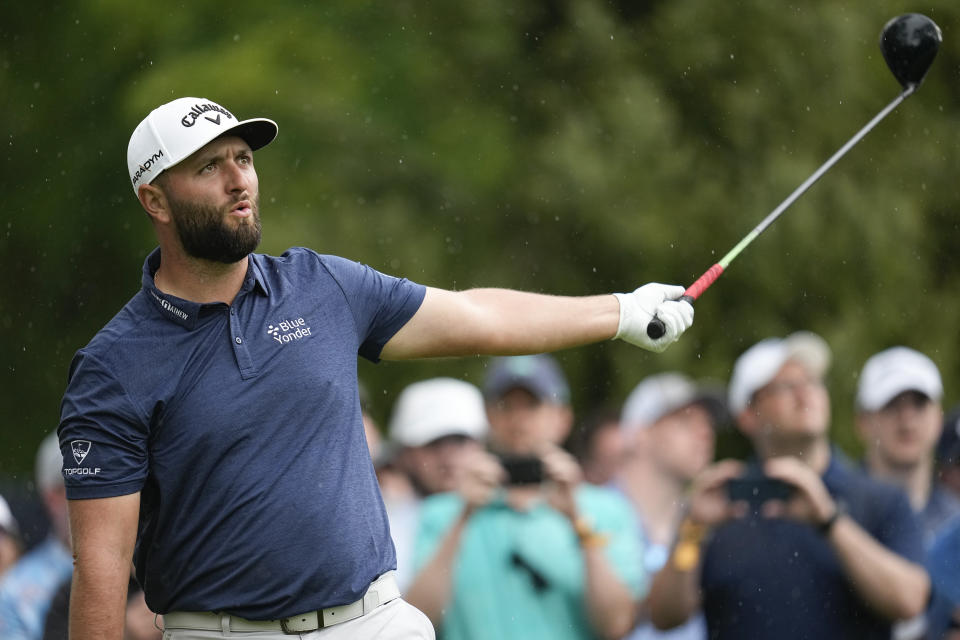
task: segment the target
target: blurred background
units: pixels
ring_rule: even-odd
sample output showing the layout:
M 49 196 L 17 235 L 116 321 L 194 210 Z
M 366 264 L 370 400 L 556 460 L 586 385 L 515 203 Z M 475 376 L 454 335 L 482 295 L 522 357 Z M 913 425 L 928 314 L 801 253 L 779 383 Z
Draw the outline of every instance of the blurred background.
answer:
M 141 262 L 155 244 L 151 227 L 130 189 L 125 162 L 127 137 L 151 108 L 179 96 L 197 96 L 220 102 L 241 118 L 266 115 L 280 123 L 279 139 L 258 154 L 265 252 L 278 254 L 294 244 L 344 256 L 427 285 L 455 289 L 494 285 L 574 296 L 628 290 L 649 281 L 689 284 L 728 250 L 901 90 L 882 59 L 877 40 L 887 19 L 914 10 L 932 17 L 944 31 L 944 44 L 922 88 L 883 122 L 742 255 L 698 303 L 695 325 L 680 342 L 660 356 L 615 342 L 560 352 L 580 415 L 599 404 L 619 404 L 640 377 L 669 368 L 726 383 L 735 357 L 758 339 L 808 328 L 825 336 L 835 352 L 830 380 L 835 438 L 853 455 L 859 454 L 851 423 L 855 381 L 867 356 L 890 345 L 906 344 L 929 354 L 943 370 L 946 408 L 960 401 L 958 213 L 960 193 L 960 5 L 954 0 L 852 2 L 819 0 L 793 5 L 763 1 L 491 0 L 474 3 L 332 0 L 326 2 L 140 3 L 101 1 L 9 6 L 0 25 L 0 198 L 0 313 L 2 368 L 0 383 L 0 478 L 9 483 L 28 483 L 38 442 L 57 424 L 70 359 L 140 288 Z M 449 375 L 481 383 L 485 358 L 358 365 L 382 425 L 401 387 L 420 378 Z

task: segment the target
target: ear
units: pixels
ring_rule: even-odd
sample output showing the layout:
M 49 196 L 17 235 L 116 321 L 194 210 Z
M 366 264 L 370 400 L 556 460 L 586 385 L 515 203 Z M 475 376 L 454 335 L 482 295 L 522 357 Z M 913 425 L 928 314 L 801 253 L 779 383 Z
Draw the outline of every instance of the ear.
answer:
M 137 195 L 142 207 L 154 223 L 169 223 L 171 219 L 169 209 L 168 201 L 163 191 L 159 186 L 152 184 L 143 184 L 138 187 Z
M 748 404 L 737 416 L 737 424 L 741 432 L 749 439 L 753 439 L 759 429 L 760 420 L 758 415 L 752 405 Z
M 623 445 L 625 450 L 632 453 L 645 451 L 649 448 L 650 434 L 649 428 L 645 426 L 636 426 L 624 434 Z
M 873 427 L 872 417 L 869 413 L 861 411 L 857 411 L 855 417 L 855 424 L 856 430 L 861 440 L 864 444 L 868 444 L 872 441 Z

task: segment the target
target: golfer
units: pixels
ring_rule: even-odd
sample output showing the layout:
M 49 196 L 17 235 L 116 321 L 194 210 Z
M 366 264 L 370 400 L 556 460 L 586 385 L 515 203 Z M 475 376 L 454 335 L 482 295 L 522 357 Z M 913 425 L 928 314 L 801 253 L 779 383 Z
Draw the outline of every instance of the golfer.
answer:
M 461 355 L 538 353 L 616 338 L 660 352 L 692 325 L 693 307 L 679 300 L 684 287 L 648 284 L 628 294 L 562 298 L 494 288 L 450 292 L 392 277 L 345 259 L 294 247 L 278 257 L 253 253 L 260 242 L 259 186 L 252 153 L 275 139 L 278 126 L 268 118 L 239 121 L 229 110 L 204 98 L 180 98 L 156 108 L 135 128 L 128 145 L 128 168 L 133 190 L 154 227 L 159 246 L 144 261 L 141 289 L 73 360 L 62 405 L 59 435 L 64 462 L 75 564 L 69 622 L 72 640 L 122 637 L 126 586 L 132 558 L 150 610 L 163 615 L 168 640 L 255 635 L 258 640 L 301 634 L 308 638 L 433 638 L 428 619 L 401 599 L 393 577 L 395 554 L 363 430 L 357 380 L 357 354 L 373 361 Z M 655 313 L 667 325 L 665 336 L 652 341 L 644 331 Z

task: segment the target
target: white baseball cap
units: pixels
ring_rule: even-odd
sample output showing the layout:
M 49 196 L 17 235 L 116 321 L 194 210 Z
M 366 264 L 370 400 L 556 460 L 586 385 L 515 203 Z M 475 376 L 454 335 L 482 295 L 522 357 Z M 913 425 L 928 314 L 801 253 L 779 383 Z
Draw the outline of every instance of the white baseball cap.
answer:
M 220 105 L 204 98 L 185 97 L 174 100 L 154 109 L 135 129 L 129 141 L 127 155 L 128 172 L 135 194 L 141 184 L 149 184 L 164 170 L 182 161 L 214 139 L 229 132 L 244 139 L 253 151 L 268 145 L 276 136 L 278 131 L 276 123 L 269 119 L 257 118 L 240 121 L 229 111 Z
M 647 377 L 638 384 L 627 398 L 621 412 L 621 429 L 627 433 L 650 426 L 665 416 L 685 407 L 695 404 L 703 404 L 710 414 L 715 426 L 721 421 L 724 414 L 724 407 L 721 399 L 701 388 L 689 378 L 679 373 L 669 372 Z
M 388 429 L 391 440 L 402 446 L 413 447 L 423 446 L 444 436 L 463 435 L 480 441 L 486 436 L 488 425 L 482 394 L 478 388 L 470 383 L 452 378 L 434 378 L 409 385 L 399 395 L 394 406 Z
M 785 338 L 768 338 L 752 346 L 736 360 L 728 390 L 729 405 L 732 413 L 736 416 L 747 407 L 756 391 L 768 384 L 788 361 L 795 361 L 801 364 L 813 375 L 818 378 L 822 377 L 829 367 L 831 359 L 831 350 L 822 337 L 810 332 L 802 331 L 791 334 Z
M 898 395 L 906 391 L 917 391 L 936 401 L 941 401 L 943 389 L 940 373 L 934 362 L 924 354 L 906 347 L 898 346 L 879 352 L 867 360 L 860 375 L 856 400 L 859 410 L 878 411 Z

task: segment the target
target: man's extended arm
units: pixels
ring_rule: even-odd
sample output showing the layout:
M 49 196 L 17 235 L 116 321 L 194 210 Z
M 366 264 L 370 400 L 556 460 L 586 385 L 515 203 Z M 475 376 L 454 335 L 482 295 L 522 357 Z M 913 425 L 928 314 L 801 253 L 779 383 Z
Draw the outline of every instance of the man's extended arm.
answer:
M 140 498 L 138 493 L 118 497 L 69 501 L 69 508 L 74 567 L 70 604 L 70 636 L 71 640 L 113 639 L 120 640 L 123 636 L 127 589 L 136 536 Z
M 661 351 L 674 341 L 693 321 L 693 308 L 688 303 L 675 301 L 683 292 L 684 288 L 650 283 L 630 294 L 605 295 L 582 297 L 553 296 L 502 289 L 474 289 L 456 292 L 429 287 L 419 310 L 385 345 L 381 354 L 384 359 L 396 360 L 426 357 L 477 355 L 513 355 L 548 352 L 592 343 L 617 337 L 651 350 Z M 666 335 L 655 341 L 645 336 L 646 325 L 655 313 L 666 324 Z

